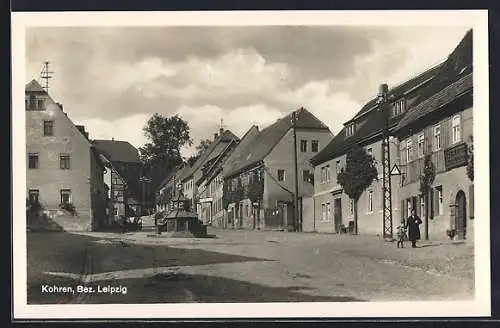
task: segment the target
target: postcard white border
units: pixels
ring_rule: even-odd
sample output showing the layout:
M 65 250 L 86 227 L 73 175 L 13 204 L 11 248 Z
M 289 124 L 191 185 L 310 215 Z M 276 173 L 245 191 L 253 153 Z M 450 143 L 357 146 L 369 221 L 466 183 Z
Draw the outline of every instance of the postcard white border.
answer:
M 13 170 L 13 277 L 14 319 L 38 319 L 161 318 L 228 318 L 361 317 L 446 317 L 491 316 L 490 300 L 489 165 L 489 104 L 488 63 L 488 16 L 486 10 L 445 11 L 356 11 L 218 12 L 106 12 L 12 13 L 12 72 L 13 94 L 12 102 L 13 152 L 12 164 Z M 472 26 L 474 35 L 474 108 L 475 194 L 475 282 L 476 300 L 463 302 L 388 302 L 358 303 L 354 302 L 338 303 L 248 303 L 157 304 L 95 305 L 27 305 L 26 290 L 26 226 L 24 209 L 26 180 L 25 141 L 25 118 L 23 97 L 25 82 L 25 28 L 39 26 L 163 26 L 168 25 L 198 26 L 203 25 L 304 25 L 427 26 Z

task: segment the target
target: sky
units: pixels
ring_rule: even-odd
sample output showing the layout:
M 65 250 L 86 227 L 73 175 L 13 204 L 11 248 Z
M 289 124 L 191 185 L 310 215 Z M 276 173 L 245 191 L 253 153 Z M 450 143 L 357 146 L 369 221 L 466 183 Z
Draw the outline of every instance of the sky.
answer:
M 171 27 L 31 27 L 26 30 L 26 82 L 39 78 L 44 61 L 50 61 L 50 70 L 54 72 L 49 92 L 54 100 L 63 104 L 68 116 L 77 124 L 85 125 L 92 139 L 105 139 L 126 140 L 138 148 L 147 141 L 142 130 L 148 118 L 155 113 L 171 116 L 177 114 L 189 123 L 193 146 L 183 148 L 183 155 L 190 156 L 201 139 L 211 139 L 221 124 L 240 137 L 255 123 L 261 129 L 302 106 L 312 112 L 330 128 L 333 134 L 367 102 L 375 96 L 381 83 L 388 83 L 390 88 L 443 61 L 456 46 L 470 27 L 466 26 L 405 27 L 399 26 L 301 26 Z

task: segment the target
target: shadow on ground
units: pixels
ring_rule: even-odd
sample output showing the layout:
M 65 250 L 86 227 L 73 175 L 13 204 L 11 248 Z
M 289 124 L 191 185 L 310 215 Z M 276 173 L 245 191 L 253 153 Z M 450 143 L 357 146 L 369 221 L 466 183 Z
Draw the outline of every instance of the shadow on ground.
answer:
M 271 261 L 266 259 L 228 254 L 198 249 L 190 249 L 161 245 L 146 245 L 119 243 L 109 244 L 103 244 L 93 243 L 92 250 L 94 260 L 93 273 L 100 273 L 121 270 L 125 270 L 144 269 L 154 267 L 165 267 L 188 266 L 241 262 L 258 261 Z
M 271 287 L 227 278 L 204 275 L 195 275 L 170 273 L 153 277 L 136 279 L 126 279 L 100 282 L 100 286 L 127 286 L 127 294 L 93 294 L 88 301 L 88 303 L 162 303 L 223 303 L 278 302 L 346 302 L 363 301 L 352 297 L 340 296 L 317 296 L 304 294 L 302 291 L 313 290 L 308 287 L 295 286 L 289 287 Z

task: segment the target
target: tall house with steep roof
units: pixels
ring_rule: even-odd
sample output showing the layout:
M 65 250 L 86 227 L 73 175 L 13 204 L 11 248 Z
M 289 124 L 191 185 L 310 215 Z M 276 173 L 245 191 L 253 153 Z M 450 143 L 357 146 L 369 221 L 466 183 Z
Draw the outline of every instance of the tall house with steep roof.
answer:
M 292 115 L 290 114 L 279 119 L 273 124 L 256 133 L 248 144 L 237 148 L 229 160 L 230 164 L 224 173 L 225 190 L 227 201 L 228 218 L 231 227 L 240 228 L 247 228 L 276 229 L 291 227 L 293 220 L 294 164 L 293 149 L 294 145 Z M 308 161 L 314 156 L 332 139 L 332 134 L 328 127 L 304 107 L 296 111 L 296 126 L 298 181 L 299 198 L 310 197 L 314 190 L 311 178 L 313 167 Z
M 406 217 L 413 207 L 424 217 L 428 213 L 423 225 L 428 224 L 429 239 L 448 238 L 447 231 L 455 231 L 455 238 L 473 240 L 474 233 L 474 194 L 473 181 L 469 177 L 466 169 L 473 144 L 473 75 L 472 55 L 473 53 L 472 30 L 470 30 L 450 55 L 434 79 L 421 93 L 420 101 L 412 107 L 395 128 L 394 133 L 400 142 L 399 155 L 403 177 L 400 193 L 400 205 Z M 429 189 L 428 202 L 420 190 L 420 178 L 422 174 L 426 157 L 429 157 L 434 167 L 435 177 Z
M 440 99 L 463 99 L 461 92 L 470 92 L 470 79 L 472 48 L 471 34 L 469 32 L 454 52 L 443 62 L 389 90 L 390 110 L 389 116 L 391 166 L 396 164 L 402 174 L 391 176 L 393 227 L 399 225 L 408 215 L 411 209 L 415 209 L 419 216 L 424 217 L 426 212 L 424 198 L 419 192 L 419 178 L 422 172 L 424 155 L 431 153 L 440 173 L 445 169 L 443 148 L 450 146 L 448 135 L 452 132 L 453 118 L 445 119 L 441 125 L 436 121 L 426 121 L 431 117 L 437 118 L 441 114 L 446 116 Z M 361 196 L 357 203 L 358 223 L 358 233 L 383 236 L 382 142 L 382 133 L 386 122 L 375 97 L 362 108 L 354 117 L 344 124 L 344 127 L 317 156 L 313 157 L 310 162 L 315 166 L 314 175 L 315 184 L 314 201 L 314 215 L 308 216 L 304 224 L 304 231 L 314 231 L 331 233 L 342 232 L 354 222 L 354 203 L 343 191 L 337 180 L 337 174 L 345 164 L 347 151 L 354 144 L 364 147 L 366 151 L 374 157 L 379 175 Z M 472 108 L 461 113 L 460 120 L 454 119 L 460 131 L 460 138 L 464 137 L 464 131 L 470 131 L 472 124 Z M 443 205 L 442 186 L 438 186 L 433 203 L 441 215 L 447 216 L 451 212 Z M 430 223 L 431 236 L 445 235 L 445 224 L 437 223 L 449 220 L 434 221 Z M 441 151 L 432 151 L 433 147 Z M 431 146 L 434 142 L 439 146 Z M 457 53 L 464 54 L 457 57 Z
M 26 196 L 29 204 L 40 204 L 42 208 L 41 216 L 46 220 L 29 222 L 31 228 L 56 228 L 66 230 L 73 230 L 86 231 L 95 230 L 102 226 L 106 220 L 107 192 L 103 179 L 104 166 L 88 138 L 88 134 L 82 126 L 75 125 L 64 111 L 62 105 L 55 102 L 36 80 L 32 80 L 25 88 L 26 138 L 26 175 L 27 179 Z

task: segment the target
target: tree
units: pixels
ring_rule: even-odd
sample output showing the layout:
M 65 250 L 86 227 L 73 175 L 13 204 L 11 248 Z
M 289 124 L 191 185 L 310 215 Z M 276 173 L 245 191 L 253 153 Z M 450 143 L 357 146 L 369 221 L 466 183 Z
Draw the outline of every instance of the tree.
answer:
M 372 184 L 373 180 L 377 179 L 378 175 L 375 162 L 373 157 L 366 153 L 365 149 L 355 144 L 353 147 L 349 149 L 346 155 L 346 167 L 341 169 L 337 176 L 337 180 L 344 190 L 344 191 L 354 203 L 354 233 L 358 234 L 358 226 L 357 203 L 363 192 Z
M 152 181 L 150 190 L 154 191 L 160 182 L 163 180 L 167 173 L 178 165 L 183 161 L 181 155 L 181 148 L 187 145 L 192 146 L 192 140 L 189 135 L 190 131 L 189 124 L 177 115 L 167 117 L 155 112 L 148 120 L 143 128 L 144 135 L 147 139 L 147 143 L 142 147 L 139 148 L 140 158 L 143 165 L 143 170 L 142 174 L 150 177 Z
M 199 144 L 195 148 L 198 154 L 200 154 L 205 150 L 209 148 L 212 142 L 211 140 L 207 139 L 202 139 Z
M 255 173 L 251 182 L 247 187 L 247 196 L 252 203 L 252 209 L 257 211 L 257 215 L 254 214 L 254 227 L 260 225 L 260 214 L 261 202 L 263 198 L 264 187 L 264 183 L 263 179 L 259 178 L 259 174 Z M 256 202 L 258 206 L 254 207 L 254 205 Z M 257 222 L 255 221 L 257 218 Z
M 433 183 L 435 178 L 435 168 L 433 163 L 431 159 L 431 154 L 426 154 L 424 161 L 424 167 L 421 175 L 420 176 L 420 189 L 419 187 L 421 193 L 424 197 L 425 207 L 425 238 L 427 241 L 429 237 L 428 235 L 429 231 L 428 227 L 429 223 L 429 194 Z
M 467 163 L 466 172 L 467 170 L 467 175 L 471 182 L 474 182 L 474 173 L 473 146 L 473 137 L 472 134 L 469 138 L 469 142 L 470 142 L 467 149 L 468 153 Z
M 196 149 L 196 153 L 188 158 L 187 161 L 190 166 L 194 165 L 194 164 L 200 157 L 203 152 L 204 151 L 210 147 L 211 141 L 207 139 L 204 139 L 200 141 L 200 143 L 194 148 Z

